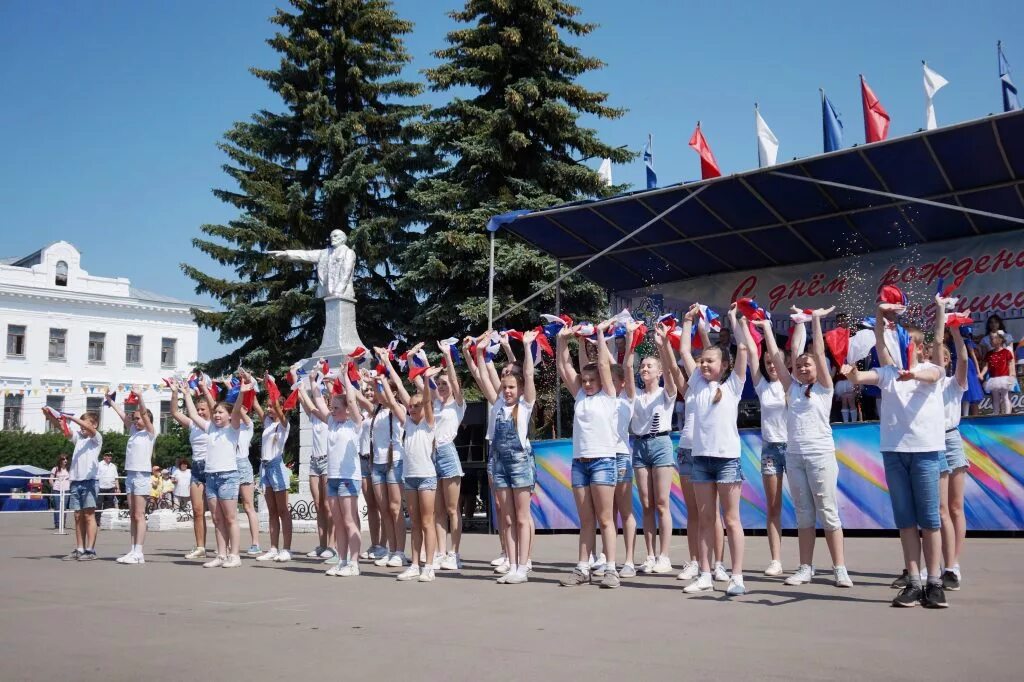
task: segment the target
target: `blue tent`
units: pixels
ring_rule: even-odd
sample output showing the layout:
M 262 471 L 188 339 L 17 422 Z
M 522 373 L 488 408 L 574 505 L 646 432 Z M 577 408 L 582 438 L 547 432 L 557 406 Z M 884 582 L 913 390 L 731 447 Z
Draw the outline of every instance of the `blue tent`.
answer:
M 26 491 L 28 487 L 29 479 L 24 477 L 37 477 L 45 480 L 49 475 L 49 471 L 32 465 L 10 465 L 8 466 L 0 467 L 0 494 L 4 495 L 0 502 L 6 499 L 6 496 L 15 488 Z

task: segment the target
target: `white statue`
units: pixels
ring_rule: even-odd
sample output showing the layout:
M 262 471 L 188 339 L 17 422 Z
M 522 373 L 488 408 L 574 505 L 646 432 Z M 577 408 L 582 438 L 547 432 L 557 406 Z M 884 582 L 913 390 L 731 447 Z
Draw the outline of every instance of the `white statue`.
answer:
M 332 298 L 339 297 L 355 301 L 353 282 L 356 257 L 354 251 L 346 245 L 347 238 L 343 230 L 337 229 L 330 233 L 330 246 L 325 249 L 311 250 L 296 250 L 268 251 L 268 254 L 278 259 L 299 262 L 315 263 L 319 284 L 317 295 L 323 298 Z

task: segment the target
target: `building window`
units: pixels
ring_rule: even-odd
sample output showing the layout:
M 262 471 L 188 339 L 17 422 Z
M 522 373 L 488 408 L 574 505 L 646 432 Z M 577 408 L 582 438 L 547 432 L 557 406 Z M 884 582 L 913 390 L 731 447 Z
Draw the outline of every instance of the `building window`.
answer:
M 162 400 L 160 404 L 160 434 L 167 434 L 171 432 L 172 425 L 174 421 L 171 416 L 171 402 L 168 400 Z
M 142 337 L 135 335 L 128 335 L 126 342 L 126 350 L 125 361 L 128 366 L 141 366 Z
M 46 397 L 46 406 L 58 411 L 63 411 L 64 407 L 64 396 L 60 395 L 50 395 Z M 53 432 L 58 430 L 48 418 L 46 421 L 46 432 Z
M 55 329 L 51 328 L 49 334 L 49 360 L 54 361 L 64 361 L 66 358 L 66 338 L 67 330 L 61 329 Z
M 161 366 L 165 368 L 172 368 L 176 366 L 176 339 L 170 338 L 162 338 L 161 343 Z
M 105 362 L 105 333 L 101 332 L 89 332 L 88 361 L 91 363 L 96 363 L 100 364 Z
M 23 396 L 19 395 L 9 395 L 5 397 L 3 415 L 3 426 L 4 430 L 17 430 L 21 429 L 22 423 L 21 419 Z
M 99 397 L 87 397 L 86 402 L 86 411 L 95 413 L 99 418 L 102 414 L 103 402 L 103 398 Z
M 55 282 L 56 286 L 66 287 L 68 283 L 68 264 L 64 261 L 58 261 L 56 265 L 56 271 Z
M 26 327 L 22 325 L 8 325 L 7 330 L 7 357 L 25 357 L 25 347 Z

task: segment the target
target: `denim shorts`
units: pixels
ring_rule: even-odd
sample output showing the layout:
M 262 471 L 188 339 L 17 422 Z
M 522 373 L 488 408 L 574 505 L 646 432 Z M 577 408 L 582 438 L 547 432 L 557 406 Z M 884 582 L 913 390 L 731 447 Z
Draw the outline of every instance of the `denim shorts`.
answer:
M 309 476 L 326 476 L 327 470 L 328 459 L 326 455 L 318 457 L 311 457 L 309 465 Z
M 125 471 L 125 490 L 127 495 L 149 496 L 152 490 L 152 476 L 151 472 L 130 471 Z
M 361 477 L 367 479 L 371 477 L 372 467 L 372 460 L 369 455 L 361 456 L 359 457 Z
M 489 454 L 487 458 L 486 465 L 486 469 L 487 475 L 489 479 L 493 479 L 494 469 L 494 464 L 495 458 L 493 454 Z
M 693 470 L 693 462 L 692 449 L 688 448 L 679 448 L 677 452 L 678 462 L 678 471 L 680 476 L 691 477 Z
M 420 491 L 437 490 L 437 477 L 431 477 L 408 477 L 404 479 L 404 489 L 408 491 Z
M 617 457 L 611 457 L 580 458 L 572 460 L 571 479 L 573 488 L 581 488 L 593 485 L 600 485 L 615 486 L 617 476 Z
M 532 488 L 535 483 L 534 459 L 532 453 L 527 452 L 514 456 L 505 457 L 495 454 L 493 466 L 492 477 L 495 488 L 510 488 L 515 489 Z
M 953 429 L 945 434 L 945 438 L 946 448 L 944 453 L 945 459 L 944 473 L 951 473 L 957 469 L 969 467 L 969 462 L 966 456 L 961 435 L 958 429 Z
M 448 443 L 436 446 L 435 461 L 435 468 L 437 479 L 455 478 L 462 477 L 464 474 L 457 449 L 453 443 Z
M 358 496 L 361 488 L 361 481 L 358 479 L 342 478 L 329 478 L 327 481 L 327 497 L 353 497 Z
M 239 473 L 236 471 L 227 471 L 223 472 L 210 472 L 206 474 L 206 497 L 209 499 L 228 500 L 237 500 L 239 492 Z
M 284 464 L 283 456 L 278 456 L 271 460 L 262 462 L 260 478 L 261 485 L 275 492 L 280 492 L 288 490 L 290 486 L 290 472 Z
M 87 479 L 89 480 L 71 481 L 70 485 L 67 509 L 74 511 L 97 508 L 97 501 L 98 485 L 96 479 Z
M 254 484 L 255 478 L 253 468 L 248 458 L 249 457 L 236 458 L 236 468 L 239 475 L 239 485 L 250 485 Z
M 787 443 L 781 443 L 763 442 L 761 452 L 761 472 L 762 476 L 782 476 L 786 470 L 786 463 Z
M 741 468 L 739 458 L 725 458 L 701 456 L 694 456 L 691 477 L 692 483 L 717 483 L 722 484 L 739 483 L 745 480 Z
M 670 436 L 665 435 L 652 438 L 635 438 L 633 445 L 633 468 L 648 468 L 673 466 L 673 446 Z
M 206 460 L 204 459 L 197 460 L 193 459 L 190 467 L 192 472 L 191 481 L 192 485 L 205 485 L 206 481 Z
M 373 485 L 390 484 L 401 485 L 403 478 L 403 462 L 400 460 L 393 463 L 389 472 L 386 463 L 379 464 L 373 463 L 371 473 L 371 481 Z
M 894 452 L 882 452 L 883 461 L 896 528 L 919 528 L 932 530 L 940 528 L 939 499 L 939 481 L 941 466 L 940 452 L 901 453 Z
M 632 483 L 634 477 L 632 459 L 632 454 L 628 453 L 620 453 L 616 455 L 616 483 Z

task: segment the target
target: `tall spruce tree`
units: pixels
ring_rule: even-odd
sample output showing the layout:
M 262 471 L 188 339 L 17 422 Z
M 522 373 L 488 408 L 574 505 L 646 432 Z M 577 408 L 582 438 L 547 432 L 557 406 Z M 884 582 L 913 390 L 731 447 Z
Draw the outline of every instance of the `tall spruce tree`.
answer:
M 457 97 L 429 113 L 427 128 L 431 147 L 445 156 L 446 167 L 418 184 L 412 195 L 424 209 L 427 226 L 422 236 L 406 250 L 401 285 L 419 297 L 413 326 L 428 338 L 441 338 L 453 332 L 478 331 L 486 323 L 489 246 L 485 226 L 490 216 L 516 209 L 536 209 L 609 192 L 596 172 L 579 162 L 579 158 L 609 158 L 621 164 L 636 154 L 601 142 L 594 130 L 580 125 L 581 114 L 602 118 L 619 118 L 625 111 L 605 105 L 607 94 L 588 90 L 575 82 L 580 75 L 604 66 L 600 60 L 586 56 L 563 38 L 589 35 L 597 26 L 579 21 L 580 8 L 560 0 L 468 0 L 463 10 L 450 13 L 451 18 L 470 26 L 452 31 L 446 36 L 449 46 L 434 53 L 444 63 L 426 72 L 432 90 L 442 92 L 466 88 L 477 91 L 472 98 Z M 496 252 L 495 313 L 555 279 L 555 261 L 520 241 L 500 233 Z M 563 308 L 576 314 L 597 314 L 604 306 L 603 292 L 594 284 L 573 277 L 563 283 Z M 533 326 L 540 312 L 552 312 L 553 289 L 499 324 L 503 326 Z
M 410 60 L 401 37 L 412 30 L 412 24 L 397 17 L 389 0 L 289 0 L 295 11 L 280 10 L 269 20 L 281 28 L 268 42 L 282 57 L 278 69 L 250 69 L 281 97 L 286 109 L 280 113 L 263 110 L 228 130 L 220 147 L 231 160 L 223 169 L 237 183 L 238 189 L 216 189 L 213 194 L 238 209 L 241 215 L 226 225 L 208 224 L 200 229 L 212 239 L 194 239 L 194 245 L 222 265 L 233 268 L 234 278 L 217 277 L 192 264 L 182 264 L 184 272 L 196 282 L 196 292 L 213 294 L 224 310 L 196 313 L 197 323 L 218 331 L 222 342 L 242 342 L 238 349 L 209 363 L 210 370 L 220 371 L 242 362 L 254 367 L 280 366 L 309 355 L 318 347 L 324 323 L 324 305 L 315 295 L 315 280 L 310 267 L 269 259 L 265 250 L 325 247 L 332 229 L 343 228 L 358 258 L 355 282 L 361 339 L 369 343 L 387 342 L 395 322 L 407 319 L 413 302 L 395 294 L 398 272 L 395 258 L 410 242 L 409 228 L 415 217 L 408 194 L 419 174 L 435 169 L 434 156 L 422 141 L 419 119 L 426 110 L 409 101 L 423 91 L 419 84 L 402 79 L 399 72 Z

